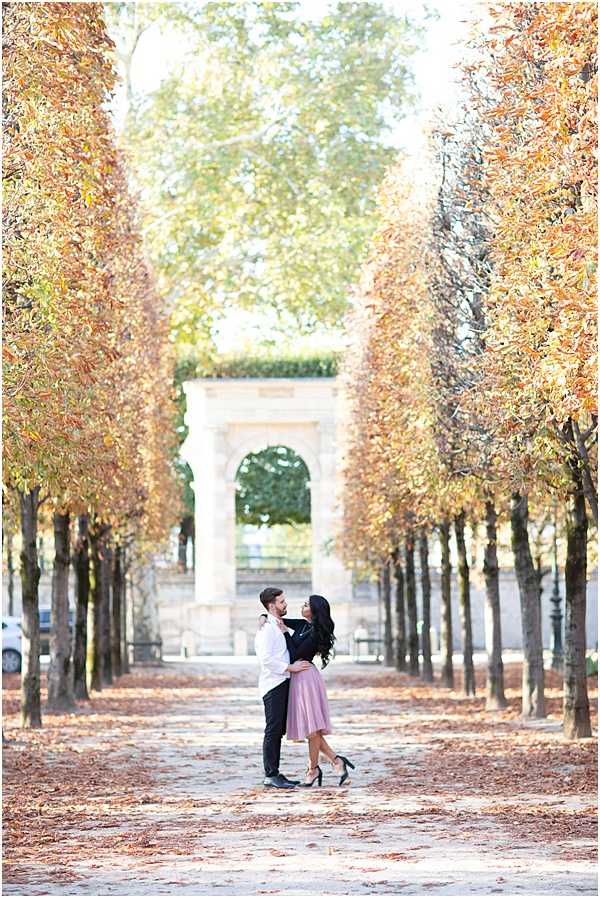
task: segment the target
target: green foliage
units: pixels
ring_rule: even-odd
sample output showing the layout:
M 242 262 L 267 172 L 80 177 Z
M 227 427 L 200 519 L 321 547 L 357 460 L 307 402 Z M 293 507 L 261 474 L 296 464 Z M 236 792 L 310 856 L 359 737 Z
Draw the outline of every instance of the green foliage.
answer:
M 305 524 L 310 522 L 310 503 L 309 472 L 303 459 L 286 446 L 275 446 L 246 456 L 241 463 L 236 476 L 236 519 L 238 523 L 271 526 L 279 524 Z
M 322 19 L 303 19 L 300 3 L 212 2 L 208 3 L 159 4 L 149 28 L 177 29 L 181 35 L 181 61 L 152 95 L 131 95 L 125 131 L 146 211 L 144 232 L 162 288 L 173 302 L 172 327 L 178 346 L 192 347 L 207 340 L 213 321 L 233 307 L 268 308 L 279 314 L 281 327 L 311 333 L 316 327 L 339 324 L 347 308 L 347 299 L 374 224 L 375 190 L 397 152 L 389 136 L 412 103 L 411 77 L 406 64 L 419 43 L 420 30 L 406 15 L 398 16 L 376 2 L 336 3 Z M 113 7 L 113 30 L 124 61 L 132 57 L 122 45 L 133 41 L 137 32 L 131 21 L 131 4 Z M 145 4 L 136 4 L 138 21 L 143 20 Z

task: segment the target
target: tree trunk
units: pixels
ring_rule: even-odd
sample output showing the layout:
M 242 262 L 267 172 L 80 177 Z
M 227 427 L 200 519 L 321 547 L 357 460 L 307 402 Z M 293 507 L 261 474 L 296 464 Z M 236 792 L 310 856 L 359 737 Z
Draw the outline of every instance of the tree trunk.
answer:
M 92 570 L 93 574 L 91 586 L 92 604 L 92 613 L 91 617 L 92 631 L 90 635 L 89 646 L 90 689 L 99 692 L 102 688 L 102 663 L 104 655 L 102 648 L 102 576 L 101 553 L 102 529 L 96 522 L 90 530 L 90 541 L 92 560 Z
M 111 638 L 112 642 L 112 666 L 114 676 L 120 677 L 122 673 L 121 634 L 121 626 L 122 614 L 121 607 L 123 576 L 122 565 L 122 553 L 121 546 L 117 544 L 114 551 L 113 565 L 112 628 Z
M 40 660 L 39 604 L 38 588 L 40 573 L 37 551 L 37 532 L 39 497 L 39 486 L 27 492 L 19 492 L 21 520 L 22 548 L 20 558 L 20 570 L 22 593 L 22 667 L 21 690 L 21 711 L 22 727 L 37 728 L 42 726 L 40 687 L 41 689 Z
M 101 623 L 102 631 L 101 650 L 103 655 L 102 660 L 102 676 L 103 686 L 113 683 L 112 658 L 111 619 L 111 592 L 112 570 L 112 550 L 108 543 L 108 533 L 103 541 L 100 561 L 101 575 Z
M 78 534 L 73 555 L 73 562 L 75 574 L 76 594 L 76 606 L 73 657 L 73 685 L 75 697 L 82 700 L 88 700 L 87 677 L 87 624 L 90 581 L 89 546 L 88 521 L 87 515 L 80 515 L 78 521 Z
M 422 677 L 425 682 L 433 682 L 434 678 L 431 653 L 431 639 L 430 635 L 431 621 L 431 587 L 428 552 L 428 538 L 426 530 L 422 529 L 419 535 L 420 572 L 422 601 L 422 620 L 421 647 L 423 660 Z
M 484 573 L 486 589 L 485 609 L 488 650 L 487 680 L 486 687 L 486 710 L 496 710 L 505 708 L 507 704 L 504 692 L 500 604 L 499 571 L 497 553 L 497 514 L 493 500 L 486 500 L 486 533 L 487 539 L 484 560 Z
M 128 555 L 125 548 L 123 548 L 121 560 L 122 580 L 121 600 L 122 610 L 121 622 L 122 626 L 122 646 L 121 650 L 122 666 L 122 671 L 124 675 L 130 672 L 128 645 L 128 625 L 129 607 L 127 585 Z
M 382 585 L 384 608 L 384 665 L 393 667 L 394 661 L 392 629 L 391 592 L 390 564 L 389 560 L 383 565 L 382 574 Z
M 543 580 L 544 576 L 543 563 L 543 558 L 541 552 L 535 556 L 534 561 L 534 565 L 536 572 L 539 593 L 540 599 L 540 607 L 543 593 Z
M 524 717 L 537 718 L 545 718 L 544 681 L 543 651 L 540 598 L 538 578 L 531 554 L 528 532 L 528 497 L 515 492 L 512 497 L 511 518 L 512 547 L 520 596 L 523 650 L 524 654 L 522 684 L 522 713 Z
M 578 478 L 581 484 L 584 496 L 587 498 L 590 511 L 597 529 L 598 525 L 598 503 L 597 486 L 584 437 L 580 430 L 577 422 L 570 418 L 567 427 L 567 437 L 576 447 L 580 462 L 580 466 L 578 466 Z
M 405 547 L 406 585 L 406 602 L 408 622 L 409 671 L 411 675 L 419 676 L 419 643 L 417 625 L 417 613 L 416 590 L 414 559 L 414 535 L 410 533 L 406 536 Z
M 465 514 L 464 509 L 454 518 L 455 533 L 457 548 L 459 588 L 459 608 L 462 636 L 463 658 L 463 691 L 466 696 L 475 696 L 475 676 L 473 660 L 473 649 L 472 626 L 470 595 L 470 578 L 465 539 Z
M 587 535 L 588 524 L 582 478 L 577 461 L 574 457 L 570 462 L 573 487 L 567 501 L 566 514 L 567 540 L 567 552 L 565 570 L 566 605 L 565 610 L 564 687 L 564 734 L 569 740 L 592 736 L 586 674 L 586 635 Z
M 187 552 L 188 542 L 191 540 L 194 526 L 194 519 L 193 515 L 187 515 L 180 521 L 180 528 L 178 538 L 178 567 L 181 572 L 187 572 Z
M 396 549 L 393 555 L 395 590 L 396 634 L 396 648 L 395 665 L 397 670 L 401 672 L 406 670 L 406 634 L 405 611 L 404 578 L 404 574 L 400 558 L 400 550 Z
M 12 532 L 8 532 L 6 536 L 7 562 L 7 580 L 8 602 L 8 616 L 14 616 L 14 568 L 13 545 L 14 536 Z
M 75 706 L 71 674 L 71 636 L 69 624 L 69 601 L 68 586 L 70 559 L 70 517 L 68 513 L 64 514 L 55 511 L 53 518 L 55 553 L 52 576 L 51 603 L 50 660 L 48 675 L 48 686 L 47 709 L 55 711 L 71 710 Z
M 186 528 L 186 516 L 180 521 L 178 539 L 178 570 L 181 572 L 187 572 L 187 556 L 188 534 Z
M 439 526 L 441 550 L 441 609 L 440 646 L 442 666 L 441 671 L 441 681 L 443 686 L 450 688 L 454 687 L 453 658 L 452 613 L 451 604 L 451 574 L 450 549 L 450 524 L 448 520 L 444 520 Z

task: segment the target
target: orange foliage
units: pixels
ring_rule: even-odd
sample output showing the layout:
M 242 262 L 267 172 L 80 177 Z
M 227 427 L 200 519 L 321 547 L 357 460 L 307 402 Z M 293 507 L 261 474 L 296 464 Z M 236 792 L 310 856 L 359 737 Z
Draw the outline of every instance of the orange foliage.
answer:
M 8 6 L 4 16 L 4 98 L 7 109 L 3 175 L 5 200 L 4 343 L 4 420 L 6 481 L 17 490 L 39 485 L 63 508 L 94 511 L 112 524 L 135 519 L 154 538 L 162 536 L 177 507 L 170 464 L 172 423 L 171 371 L 165 310 L 159 304 L 141 246 L 136 211 L 106 106 L 114 87 L 113 45 L 106 33 L 101 4 L 23 3 Z
M 398 165 L 389 172 L 380 191 L 379 206 L 382 223 L 374 239 L 371 258 L 365 270 L 360 295 L 349 329 L 355 340 L 347 355 L 345 377 L 349 403 L 349 419 L 345 471 L 343 551 L 348 562 L 375 567 L 397 547 L 403 530 L 424 523 L 437 513 L 445 497 L 435 488 L 440 481 L 439 459 L 433 438 L 431 395 L 431 305 L 424 274 L 424 240 L 428 218 L 427 208 L 418 212 L 404 167 Z
M 435 522 L 463 507 L 477 516 L 482 498 L 491 493 L 499 501 L 513 489 L 533 494 L 542 508 L 550 495 L 563 495 L 572 478 L 566 460 L 578 459 L 590 508 L 594 509 L 594 440 L 596 420 L 596 170 L 593 150 L 596 142 L 595 8 L 590 4 L 542 4 L 514 3 L 494 9 L 495 27 L 478 41 L 479 65 L 464 67 L 470 86 L 463 113 L 475 126 L 471 139 L 464 123 L 452 131 L 440 125 L 433 136 L 445 154 L 454 145 L 443 179 L 434 165 L 428 182 L 444 181 L 443 204 L 430 202 L 422 189 L 409 189 L 414 174 L 399 165 L 389 172 L 380 193 L 381 226 L 373 242 L 359 308 L 349 326 L 354 339 L 347 357 L 349 412 L 343 545 L 348 562 L 375 564 L 386 558 L 408 526 Z M 462 320 L 460 307 L 473 307 Z
M 505 437 L 521 433 L 524 453 L 544 454 L 544 439 L 571 419 L 586 430 L 597 411 L 596 215 L 597 179 L 595 152 L 597 137 L 596 105 L 597 85 L 596 44 L 597 10 L 592 3 L 516 3 L 494 8 L 494 34 L 482 41 L 483 59 L 481 69 L 501 99 L 488 116 L 492 128 L 489 145 L 485 149 L 485 171 L 495 229 L 492 246 L 493 278 L 486 300 L 489 328 L 485 364 L 496 420 L 504 425 Z

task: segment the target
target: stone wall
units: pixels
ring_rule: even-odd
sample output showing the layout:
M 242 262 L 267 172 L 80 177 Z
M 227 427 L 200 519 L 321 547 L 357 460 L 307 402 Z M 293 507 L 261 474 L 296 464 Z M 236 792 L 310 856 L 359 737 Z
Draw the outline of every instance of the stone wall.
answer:
M 172 575 L 160 581 L 159 607 L 165 651 L 179 652 L 183 642 L 189 654 L 196 653 L 208 634 L 198 632 L 196 624 L 197 616 L 191 575 Z M 257 619 L 262 609 L 257 595 L 265 585 L 279 585 L 286 590 L 290 616 L 299 616 L 301 604 L 312 590 L 310 582 L 298 579 L 288 582 L 281 578 L 271 576 L 260 581 L 238 583 L 238 597 L 230 604 L 231 626 L 231 649 L 242 655 L 245 649 L 252 652 Z M 375 585 L 363 583 L 354 588 L 354 596 L 347 602 L 339 600 L 332 603 L 332 615 L 336 623 L 337 649 L 341 654 L 351 651 L 353 632 L 364 621 L 371 637 L 377 637 L 379 630 L 380 610 Z M 521 627 L 519 598 L 514 572 L 501 573 L 501 591 L 503 642 L 506 648 L 520 649 L 521 645 Z M 477 649 L 485 649 L 484 601 L 485 595 L 483 578 L 474 573 L 472 577 L 472 612 L 474 644 Z M 595 570 L 588 586 L 587 640 L 590 647 L 595 647 L 597 640 L 597 574 Z M 544 644 L 550 648 L 551 621 L 550 582 L 542 596 L 542 612 Z M 439 574 L 432 569 L 432 626 L 439 632 L 439 608 L 440 586 Z M 457 582 L 453 579 L 453 630 L 456 649 L 460 647 L 460 631 Z M 564 604 L 564 589 L 561 585 Z
M 310 582 L 297 576 L 288 583 L 276 574 L 260 579 L 260 575 L 253 575 L 238 584 L 238 597 L 230 603 L 201 607 L 195 602 L 193 573 L 182 574 L 159 568 L 156 572 L 156 595 L 164 653 L 181 653 L 184 648 L 190 656 L 199 652 L 210 653 L 210 624 L 201 632 L 200 621 L 210 620 L 210 615 L 226 615 L 230 632 L 229 651 L 238 653 L 253 652 L 253 641 L 258 616 L 261 611 L 258 594 L 263 585 L 281 585 L 287 591 L 290 616 L 299 616 L 301 603 L 312 590 Z M 350 651 L 353 631 L 364 621 L 371 636 L 377 637 L 380 610 L 375 587 L 370 584 L 360 584 L 349 601 L 336 600 L 332 606 L 332 615 L 336 623 L 338 653 Z M 501 574 L 501 591 L 503 642 L 506 648 L 520 649 L 520 611 L 516 581 L 512 572 L 508 571 Z M 485 647 L 483 579 L 474 572 L 472 586 L 473 635 L 475 647 L 481 649 Z M 588 587 L 587 640 L 589 648 L 597 645 L 597 572 L 593 571 Z M 542 615 L 545 646 L 550 647 L 550 585 L 548 581 L 542 599 Z M 439 632 L 439 574 L 432 570 L 432 620 L 434 628 Z M 457 583 L 453 581 L 453 628 L 456 649 L 460 649 L 460 633 Z M 45 573 L 40 580 L 40 602 L 43 608 L 50 606 L 50 575 Z M 20 615 L 20 586 L 18 576 L 15 585 L 15 613 Z M 5 577 L 3 587 L 3 614 L 7 612 L 8 597 Z M 73 583 L 71 579 L 70 592 L 73 597 Z

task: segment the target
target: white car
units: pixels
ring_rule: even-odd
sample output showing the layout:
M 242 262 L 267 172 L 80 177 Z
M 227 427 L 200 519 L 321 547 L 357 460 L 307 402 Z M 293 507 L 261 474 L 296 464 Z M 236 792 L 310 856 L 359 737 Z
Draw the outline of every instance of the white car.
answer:
M 3 617 L 2 622 L 2 673 L 16 673 L 21 671 L 22 654 L 21 651 L 21 623 L 20 618 L 14 617 Z

